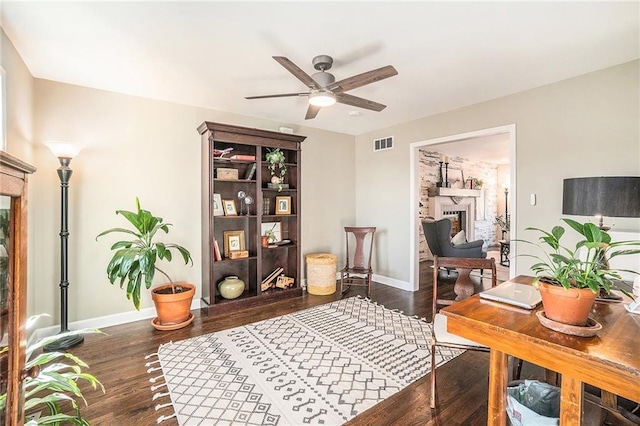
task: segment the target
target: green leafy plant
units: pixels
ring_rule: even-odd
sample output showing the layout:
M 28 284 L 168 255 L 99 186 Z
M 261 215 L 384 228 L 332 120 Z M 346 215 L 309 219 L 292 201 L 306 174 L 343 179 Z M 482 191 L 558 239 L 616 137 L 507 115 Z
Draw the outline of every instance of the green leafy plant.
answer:
M 506 215 L 506 219 L 501 215 L 495 217 L 495 221 L 494 224 L 498 225 L 501 229 L 502 231 L 507 232 L 510 230 L 510 215 Z
M 572 288 L 589 288 L 595 293 L 601 288 L 609 292 L 611 288 L 611 279 L 621 279 L 619 272 L 628 272 L 638 274 L 636 271 L 610 269 L 606 266 L 607 260 L 619 256 L 639 254 L 640 249 L 627 248 L 631 246 L 640 246 L 640 241 L 628 241 L 612 242 L 609 234 L 592 223 L 582 223 L 569 219 L 561 219 L 582 237 L 573 249 L 562 245 L 561 240 L 565 233 L 565 228 L 561 226 L 554 226 L 550 232 L 538 228 L 530 227 L 525 229 L 542 233 L 537 242 L 517 240 L 537 247 L 542 251 L 542 255 L 524 254 L 520 256 L 531 257 L 539 261 L 530 267 L 536 274 L 536 282 L 542 279 L 553 284 L 560 285 L 567 289 Z
M 136 212 L 117 209 L 116 213 L 125 217 L 135 229 L 117 228 L 111 228 L 99 234 L 96 239 L 110 233 L 119 233 L 133 236 L 133 239 L 118 241 L 111 246 L 111 250 L 116 251 L 107 267 L 107 273 L 110 283 L 114 284 L 119 278 L 120 289 L 126 287 L 127 298 L 133 301 L 134 306 L 139 310 L 141 289 L 143 281 L 146 288 L 150 288 L 156 271 L 164 275 L 171 284 L 173 293 L 184 291 L 181 286 L 173 285 L 173 281 L 168 274 L 156 265 L 157 260 L 173 261 L 172 249 L 176 250 L 181 254 L 186 266 L 189 262 L 193 263 L 190 253 L 186 248 L 174 243 L 163 243 L 154 240 L 158 231 L 169 232 L 170 223 L 164 223 L 163 219 L 155 216 L 147 210 L 141 209 L 139 200 L 136 196 Z
M 271 177 L 276 176 L 278 179 L 278 190 L 279 192 L 283 189 L 282 183 L 286 174 L 287 168 L 285 162 L 285 156 L 283 152 L 278 148 L 268 151 L 265 155 L 266 160 L 270 163 L 268 167 L 271 173 Z
M 85 381 L 95 390 L 99 387 L 105 393 L 104 386 L 92 375 L 81 371 L 89 366 L 80 359 L 70 353 L 56 352 L 41 352 L 43 347 L 60 339 L 72 335 L 103 332 L 96 329 L 89 329 L 60 334 L 43 339 L 34 344 L 27 347 L 25 369 L 32 373 L 25 378 L 24 385 L 25 398 L 24 411 L 30 413 L 45 410 L 47 414 L 40 417 L 34 422 L 39 425 L 59 425 L 65 422 L 77 425 L 88 426 L 89 422 L 81 416 L 79 400 L 87 404 L 78 382 Z M 5 411 L 7 399 L 7 393 L 0 395 L 0 413 Z M 30 317 L 27 323 L 27 328 L 31 328 L 42 315 Z M 64 406 L 70 402 L 73 414 L 65 414 L 63 410 Z M 3 347 L 0 351 L 1 355 L 8 351 L 9 347 Z

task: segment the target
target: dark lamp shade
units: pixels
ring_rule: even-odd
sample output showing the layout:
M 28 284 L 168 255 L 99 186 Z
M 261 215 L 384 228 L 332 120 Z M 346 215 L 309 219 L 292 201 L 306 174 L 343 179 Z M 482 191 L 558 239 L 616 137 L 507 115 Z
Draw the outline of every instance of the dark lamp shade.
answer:
M 640 177 L 589 177 L 587 178 L 576 178 L 564 179 L 563 188 L 563 200 L 562 213 L 569 215 L 592 216 L 623 217 L 640 217 Z

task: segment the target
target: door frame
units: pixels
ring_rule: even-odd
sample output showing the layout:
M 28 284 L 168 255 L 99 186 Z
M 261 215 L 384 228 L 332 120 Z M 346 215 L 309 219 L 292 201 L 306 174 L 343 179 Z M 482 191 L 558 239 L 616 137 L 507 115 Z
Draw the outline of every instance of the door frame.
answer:
M 418 213 L 420 198 L 420 189 L 418 180 L 419 162 L 419 150 L 427 146 L 451 142 L 455 142 L 503 134 L 509 134 L 510 160 L 510 177 L 509 203 L 511 214 L 509 238 L 513 241 L 515 233 L 517 213 L 516 198 L 517 189 L 516 182 L 516 123 L 507 125 L 452 135 L 416 142 L 409 145 L 410 151 L 410 213 L 409 217 L 410 223 L 410 233 L 409 237 L 410 247 L 409 259 L 410 275 L 410 287 L 414 292 L 419 289 L 419 231 L 421 224 Z M 510 255 L 510 276 L 515 276 L 516 266 L 516 246 L 512 245 Z

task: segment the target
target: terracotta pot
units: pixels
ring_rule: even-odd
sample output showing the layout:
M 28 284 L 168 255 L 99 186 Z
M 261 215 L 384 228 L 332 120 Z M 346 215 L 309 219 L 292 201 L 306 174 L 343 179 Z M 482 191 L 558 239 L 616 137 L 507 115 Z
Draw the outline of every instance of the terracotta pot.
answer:
M 566 324 L 581 326 L 585 326 L 598 293 L 594 293 L 591 289 L 587 288 L 580 289 L 574 288 L 567 289 L 558 285 L 554 285 L 541 281 L 538 284 L 546 317 L 554 321 Z
M 155 306 L 158 317 L 159 324 L 163 326 L 183 323 L 186 326 L 190 317 L 190 308 L 195 291 L 195 285 L 187 283 L 174 283 L 173 286 L 181 286 L 189 290 L 178 293 L 161 294 L 157 292 L 167 288 L 171 288 L 171 284 L 160 286 L 152 289 L 151 293 Z

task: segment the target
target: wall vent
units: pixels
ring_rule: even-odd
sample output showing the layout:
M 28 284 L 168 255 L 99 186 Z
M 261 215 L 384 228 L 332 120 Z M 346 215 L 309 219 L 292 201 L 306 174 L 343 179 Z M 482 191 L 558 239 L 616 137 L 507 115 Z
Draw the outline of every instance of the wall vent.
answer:
M 393 149 L 393 136 L 388 136 L 390 137 L 386 137 L 374 140 L 374 151 L 379 151 L 384 150 Z

